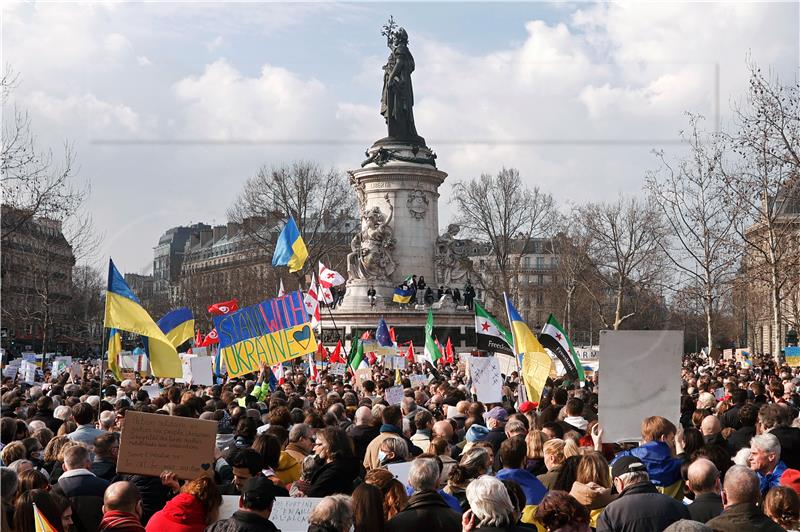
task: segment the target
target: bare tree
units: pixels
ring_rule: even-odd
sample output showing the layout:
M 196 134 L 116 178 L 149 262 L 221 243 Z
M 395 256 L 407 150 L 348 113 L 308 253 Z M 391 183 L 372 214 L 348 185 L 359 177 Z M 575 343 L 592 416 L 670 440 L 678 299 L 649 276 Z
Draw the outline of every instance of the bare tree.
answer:
M 554 285 L 558 295 L 564 301 L 563 324 L 568 334 L 572 335 L 573 317 L 573 309 L 575 301 L 575 297 L 587 283 L 587 279 L 592 276 L 593 268 L 588 254 L 590 239 L 577 221 L 577 217 L 573 215 L 563 220 L 560 231 L 552 238 L 552 246 L 554 255 L 557 259 L 556 266 L 556 281 Z
M 261 167 L 255 176 L 247 180 L 242 191 L 228 212 L 229 220 L 241 224 L 243 232 L 270 256 L 274 250 L 275 241 L 278 233 L 271 229 L 290 215 L 294 217 L 309 252 L 309 259 L 297 278 L 302 279 L 306 272 L 315 270 L 318 259 L 327 262 L 330 267 L 342 267 L 344 256 L 353 233 L 357 228 L 355 198 L 345 177 L 335 169 L 323 170 L 315 163 L 307 161 L 296 161 L 292 163 L 270 168 Z
M 655 152 L 661 164 L 659 169 L 648 174 L 646 184 L 654 202 L 658 206 L 669 229 L 669 237 L 661 241 L 662 248 L 679 276 L 687 279 L 684 296 L 691 291 L 702 303 L 705 317 L 706 341 L 709 348 L 714 346 L 714 312 L 718 299 L 729 289 L 738 253 L 733 217 L 727 215 L 724 186 L 720 171 L 724 147 L 715 139 L 709 138 L 700 131 L 699 126 L 702 117 L 689 115 L 689 132 L 680 132 L 689 147 L 688 155 L 675 163 L 670 162 L 663 151 Z
M 602 300 L 596 301 L 600 317 L 606 326 L 618 330 L 623 322 L 638 312 L 635 308 L 624 309 L 624 304 L 632 289 L 641 290 L 646 289 L 660 279 L 663 273 L 664 260 L 661 244 L 665 231 L 658 208 L 650 202 L 632 198 L 626 199 L 622 197 L 613 203 L 590 203 L 577 208 L 578 215 L 589 240 L 589 256 L 597 269 L 598 279 L 602 282 L 613 299 L 613 321 L 604 313 Z M 595 291 L 587 290 L 590 295 L 596 298 Z M 634 304 L 638 298 L 633 297 Z
M 476 179 L 454 182 L 452 200 L 456 207 L 455 222 L 465 229 L 465 233 L 488 246 L 493 266 L 486 271 L 477 272 L 479 282 L 491 300 L 500 301 L 503 291 L 518 298 L 520 264 L 523 253 L 532 239 L 550 234 L 557 216 L 554 201 L 551 195 L 543 192 L 537 187 L 530 189 L 524 185 L 518 171 L 513 168 L 503 168 L 495 177 L 485 173 Z
M 72 336 L 78 339 L 85 344 L 99 343 L 103 337 L 103 315 L 104 309 L 103 292 L 105 288 L 105 282 L 104 273 L 98 268 L 86 265 L 78 265 L 73 269 L 72 280 L 72 293 L 71 310 L 74 322 Z
M 800 257 L 797 235 L 800 222 L 800 100 L 800 84 L 784 85 L 775 75 L 763 73 L 752 63 L 749 90 L 745 101 L 734 109 L 738 132 L 726 136 L 727 143 L 738 158 L 737 164 L 723 169 L 728 202 L 737 209 L 727 209 L 734 220 L 736 231 L 745 244 L 745 272 L 752 287 L 764 285 L 769 293 L 771 312 L 771 333 L 770 346 L 773 356 L 779 356 L 783 341 L 781 331 L 784 324 L 784 303 L 790 288 L 795 285 Z

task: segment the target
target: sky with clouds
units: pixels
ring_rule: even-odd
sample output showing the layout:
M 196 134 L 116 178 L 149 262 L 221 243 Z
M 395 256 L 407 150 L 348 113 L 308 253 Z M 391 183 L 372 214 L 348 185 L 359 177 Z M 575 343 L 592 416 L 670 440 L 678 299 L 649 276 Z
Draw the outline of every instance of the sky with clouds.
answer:
M 450 182 L 511 166 L 518 168 L 526 183 L 552 193 L 559 203 L 612 200 L 622 193 L 640 193 L 645 172 L 655 167 L 654 147 L 679 156 L 684 148 L 676 141 L 689 111 L 706 116 L 708 128 L 731 123 L 730 106 L 747 90 L 747 58 L 791 81 L 798 73 L 798 3 L 546 3 L 542 2 L 334 3 L 4 3 L 2 14 L 2 60 L 21 75 L 11 103 L 28 110 L 41 144 L 57 149 L 67 140 L 75 146 L 81 177 L 92 181 L 91 209 L 96 225 L 105 235 L 102 261 L 110 255 L 124 272 L 149 272 L 153 247 L 167 227 L 195 222 L 225 223 L 225 212 L 244 183 L 261 166 L 306 159 L 344 170 L 359 167 L 365 148 L 386 132 L 379 110 L 382 70 L 388 51 L 379 30 L 390 14 L 408 31 L 416 66 L 414 77 L 416 128 L 438 155 L 438 167 L 450 175 L 441 190 L 440 209 L 443 224 L 449 216 Z

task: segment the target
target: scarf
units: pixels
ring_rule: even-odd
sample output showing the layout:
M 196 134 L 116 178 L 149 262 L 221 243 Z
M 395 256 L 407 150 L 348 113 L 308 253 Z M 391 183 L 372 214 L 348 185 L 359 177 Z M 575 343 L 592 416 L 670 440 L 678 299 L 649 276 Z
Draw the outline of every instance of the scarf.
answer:
M 774 470 L 766 475 L 758 474 L 759 481 L 762 494 L 766 494 L 773 487 L 780 485 L 780 480 L 787 467 L 782 461 L 779 461 Z
M 126 512 L 116 510 L 112 510 L 104 514 L 100 524 L 100 532 L 108 530 L 127 532 L 145 532 L 145 528 L 141 524 L 139 519 L 136 515 Z

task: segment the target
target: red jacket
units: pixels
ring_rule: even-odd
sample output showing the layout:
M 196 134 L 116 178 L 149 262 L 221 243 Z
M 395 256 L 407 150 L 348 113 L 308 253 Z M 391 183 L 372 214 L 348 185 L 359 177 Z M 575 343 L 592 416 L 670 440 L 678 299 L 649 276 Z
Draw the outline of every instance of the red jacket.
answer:
M 203 532 L 206 526 L 205 519 L 205 512 L 202 504 L 199 499 L 190 494 L 182 493 L 169 500 L 163 509 L 154 514 L 148 522 L 146 528 L 146 532 Z

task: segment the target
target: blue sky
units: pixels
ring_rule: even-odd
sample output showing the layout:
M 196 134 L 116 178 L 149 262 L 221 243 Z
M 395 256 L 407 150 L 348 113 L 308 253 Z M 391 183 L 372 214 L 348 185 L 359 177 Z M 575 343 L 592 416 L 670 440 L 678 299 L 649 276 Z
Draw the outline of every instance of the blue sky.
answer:
M 4 3 L 2 25 L 3 61 L 20 73 L 21 81 L 10 103 L 29 111 L 42 145 L 58 148 L 66 139 L 74 144 L 83 178 L 92 180 L 91 208 L 96 224 L 106 235 L 100 263 L 112 255 L 122 271 L 145 272 L 151 267 L 153 245 L 167 227 L 199 221 L 224 223 L 225 213 L 245 180 L 260 167 L 304 158 L 344 170 L 358 166 L 370 141 L 384 135 L 379 109 L 381 69 L 388 53 L 379 30 L 390 14 L 408 30 L 417 66 L 414 76 L 417 128 L 439 155 L 439 167 L 451 175 L 441 189 L 441 222 L 448 221 L 450 182 L 511 166 L 518 167 L 527 184 L 551 192 L 564 210 L 573 202 L 615 199 L 619 193 L 640 193 L 645 173 L 655 167 L 654 147 L 679 156 L 678 131 L 686 125 L 685 110 L 714 117 L 718 99 L 722 125 L 730 121 L 729 105 L 743 94 L 747 84 L 746 57 L 790 80 L 798 76 L 798 3 L 643 3 L 621 4 L 518 2 L 505 3 L 193 3 L 113 4 Z M 312 139 L 350 140 L 351 144 L 325 145 L 303 142 Z M 719 69 L 719 95 L 715 87 L 715 68 Z M 173 141 L 214 141 L 176 145 Z

